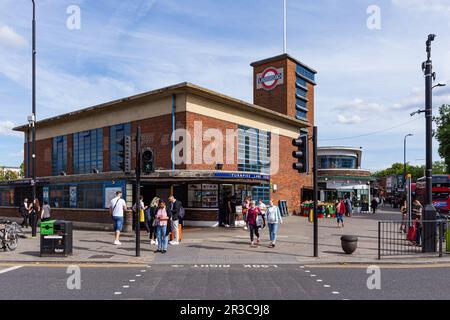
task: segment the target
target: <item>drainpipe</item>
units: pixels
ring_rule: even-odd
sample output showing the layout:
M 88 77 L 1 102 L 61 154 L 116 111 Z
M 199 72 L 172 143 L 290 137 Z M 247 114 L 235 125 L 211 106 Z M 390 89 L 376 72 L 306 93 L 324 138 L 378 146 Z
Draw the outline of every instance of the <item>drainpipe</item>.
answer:
M 176 94 L 173 94 L 172 97 L 172 138 L 174 138 L 174 134 L 176 129 L 176 120 L 175 116 L 176 108 Z M 175 155 L 173 152 L 175 149 L 175 139 L 172 139 L 172 170 L 174 173 L 175 169 Z

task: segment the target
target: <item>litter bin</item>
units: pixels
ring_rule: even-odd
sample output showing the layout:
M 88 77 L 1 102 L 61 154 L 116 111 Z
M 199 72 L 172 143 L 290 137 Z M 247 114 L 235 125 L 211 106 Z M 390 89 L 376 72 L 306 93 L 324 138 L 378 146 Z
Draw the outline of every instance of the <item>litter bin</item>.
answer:
M 66 257 L 73 254 L 73 227 L 72 222 L 65 221 L 61 221 L 53 220 L 55 221 L 42 222 L 40 228 L 41 237 L 40 244 L 40 256 L 43 257 Z

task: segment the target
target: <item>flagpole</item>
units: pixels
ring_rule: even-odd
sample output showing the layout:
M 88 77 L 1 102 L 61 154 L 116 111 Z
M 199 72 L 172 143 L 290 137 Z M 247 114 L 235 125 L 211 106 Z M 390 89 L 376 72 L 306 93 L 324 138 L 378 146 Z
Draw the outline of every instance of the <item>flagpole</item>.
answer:
M 288 0 L 283 0 L 284 8 L 283 6 L 284 14 L 283 30 L 283 34 L 284 52 L 286 55 L 287 51 L 287 5 L 286 1 Z

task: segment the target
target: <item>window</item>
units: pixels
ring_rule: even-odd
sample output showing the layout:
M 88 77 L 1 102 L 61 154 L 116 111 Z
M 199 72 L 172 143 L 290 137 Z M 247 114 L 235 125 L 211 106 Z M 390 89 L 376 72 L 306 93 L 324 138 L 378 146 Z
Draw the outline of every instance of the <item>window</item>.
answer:
M 54 176 L 59 175 L 62 171 L 66 172 L 67 170 L 67 136 L 60 136 L 62 137 L 57 137 L 53 139 L 52 154 L 52 175 Z
M 298 87 L 302 87 L 303 88 L 306 90 L 307 90 L 307 81 L 304 79 L 298 76 L 297 77 L 296 84 Z
M 219 189 L 217 184 L 192 184 L 188 186 L 188 207 L 193 208 L 218 208 Z
M 344 156 L 332 155 L 328 156 L 324 155 L 323 156 L 319 156 L 319 169 L 357 169 L 357 157 L 355 156 Z
M 308 91 L 302 88 L 298 87 L 297 86 L 296 91 L 297 96 L 301 97 L 306 99 L 307 97 L 307 93 Z
M 305 100 L 298 98 L 296 100 L 296 105 L 298 109 L 304 109 L 306 111 L 308 110 L 307 106 L 307 102 Z
M 86 184 L 63 185 L 49 186 L 49 192 L 50 206 L 54 208 L 67 208 L 90 209 L 103 209 L 104 205 L 103 201 L 104 197 L 104 184 L 96 184 L 84 183 Z M 77 191 L 72 198 L 70 194 L 71 188 Z M 71 201 L 76 203 L 72 204 L 71 205 Z
M 103 169 L 103 129 L 98 129 L 74 134 L 73 137 L 74 163 L 74 174 L 85 174 L 92 173 L 95 168 L 101 172 Z
M 252 172 L 266 174 L 270 174 L 270 143 L 271 137 L 270 132 L 262 131 L 255 129 L 242 126 L 239 126 L 238 135 L 238 170 L 245 172 Z
M 52 208 L 69 208 L 69 186 L 51 186 L 49 189 L 49 197 L 50 203 L 49 203 Z
M 124 137 L 131 135 L 131 126 L 128 122 L 128 124 L 123 124 L 110 127 L 110 171 L 124 171 Z
M 301 65 L 297 65 L 297 70 L 296 70 L 298 75 L 302 76 L 309 80 L 313 82 L 315 82 L 315 76 L 314 72 L 313 72 L 309 70 L 305 67 Z
M 301 110 L 297 110 L 296 113 L 296 117 L 299 119 L 303 120 L 307 120 L 307 112 Z
M 82 184 L 77 186 L 77 207 L 85 209 L 100 209 L 104 207 L 103 200 L 103 194 L 104 188 L 103 184 Z
M 4 188 L 0 189 L 0 206 L 7 207 L 13 207 L 15 203 L 14 202 L 14 189 L 7 188 L 3 189 Z
M 270 185 L 268 184 L 264 184 L 264 185 L 252 187 L 252 198 L 257 201 L 260 199 L 262 199 L 265 204 L 268 204 L 270 200 Z

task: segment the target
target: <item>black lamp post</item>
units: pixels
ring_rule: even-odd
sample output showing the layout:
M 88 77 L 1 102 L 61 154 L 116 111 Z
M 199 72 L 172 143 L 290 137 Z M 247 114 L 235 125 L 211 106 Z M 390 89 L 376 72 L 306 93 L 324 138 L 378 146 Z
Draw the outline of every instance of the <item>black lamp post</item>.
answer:
M 33 201 L 32 210 L 32 237 L 36 237 L 37 229 L 37 214 L 35 206 L 36 192 L 36 11 L 35 0 L 31 0 L 33 5 L 32 35 L 32 114 L 31 118 L 32 132 L 32 182 L 31 180 L 32 188 L 32 197 Z

